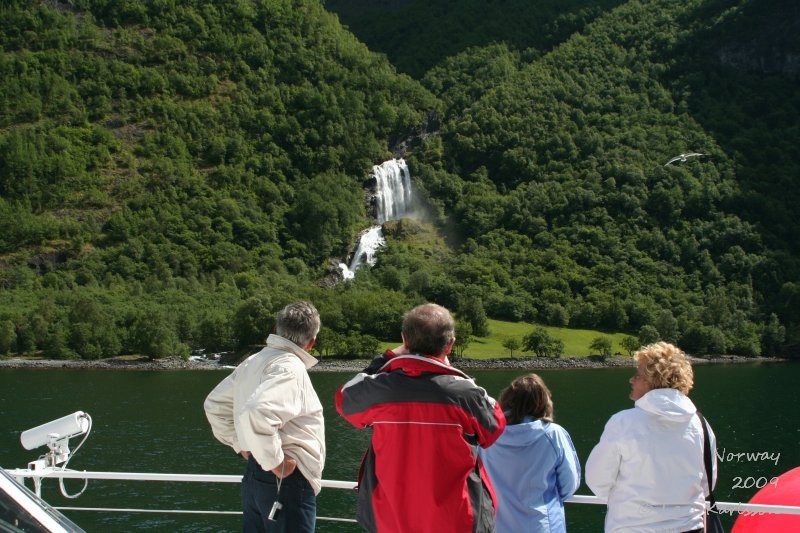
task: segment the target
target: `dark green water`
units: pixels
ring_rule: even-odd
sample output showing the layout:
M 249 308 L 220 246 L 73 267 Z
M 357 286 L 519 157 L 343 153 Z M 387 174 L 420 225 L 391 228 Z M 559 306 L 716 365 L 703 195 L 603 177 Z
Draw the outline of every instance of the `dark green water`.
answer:
M 26 452 L 19 443 L 19 432 L 78 410 L 89 412 L 94 422 L 93 432 L 68 466 L 77 470 L 96 470 L 215 474 L 240 474 L 244 465 L 232 451 L 214 441 L 201 409 L 204 396 L 226 374 L 210 371 L 154 372 L 132 371 L 4 370 L 0 370 L 0 466 L 8 468 L 23 467 L 43 452 Z M 737 478 L 769 479 L 800 465 L 800 397 L 797 393 L 800 364 L 748 364 L 696 368 L 694 399 L 717 433 L 720 453 L 763 452 L 781 455 L 777 465 L 766 461 L 721 463 L 717 499 L 747 502 L 757 489 L 736 488 Z M 610 414 L 630 406 L 628 381 L 633 369 L 540 371 L 554 394 L 557 421 L 569 430 L 583 464 Z M 58 506 L 239 510 L 238 484 L 222 484 L 91 481 L 87 490 L 78 500 L 67 500 L 60 495 L 55 481 L 45 481 L 44 498 Z M 334 391 L 351 375 L 340 373 L 312 373 L 312 379 L 326 409 L 328 456 L 324 478 L 354 481 L 368 435 L 349 426 L 337 417 L 332 404 Z M 72 512 L 67 515 L 90 532 L 133 531 L 239 531 L 239 516 L 167 515 Z M 602 532 L 604 507 L 569 504 L 567 509 L 568 531 Z M 318 501 L 320 516 L 354 517 L 356 495 L 342 490 L 323 490 Z M 473 372 L 478 382 L 494 395 L 522 371 Z M 318 531 L 359 531 L 354 525 L 318 522 Z M 67 491 L 78 492 L 83 482 L 68 480 Z M 591 494 L 584 485 L 578 494 Z

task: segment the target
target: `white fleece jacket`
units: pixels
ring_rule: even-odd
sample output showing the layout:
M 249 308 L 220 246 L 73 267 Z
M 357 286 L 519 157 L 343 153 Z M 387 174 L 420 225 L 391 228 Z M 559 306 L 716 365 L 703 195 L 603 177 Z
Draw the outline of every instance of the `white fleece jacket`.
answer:
M 585 482 L 597 496 L 607 498 L 608 506 L 605 523 L 605 532 L 677 533 L 702 528 L 704 524 L 704 508 L 708 487 L 703 455 L 703 432 L 696 408 L 689 398 L 676 389 L 653 389 L 637 400 L 634 408 L 619 412 L 610 418 L 598 443 L 592 451 L 586 463 Z M 714 435 L 709 426 L 713 477 L 716 482 L 716 444 Z
M 269 336 L 266 347 L 243 362 L 209 394 L 204 403 L 204 409 L 215 437 L 238 453 L 243 450 L 249 451 L 264 470 L 271 470 L 283 461 L 285 452 L 297 461 L 297 467 L 318 495 L 320 489 L 325 457 L 324 423 L 322 406 L 306 371 L 318 361 L 291 341 L 274 334 Z

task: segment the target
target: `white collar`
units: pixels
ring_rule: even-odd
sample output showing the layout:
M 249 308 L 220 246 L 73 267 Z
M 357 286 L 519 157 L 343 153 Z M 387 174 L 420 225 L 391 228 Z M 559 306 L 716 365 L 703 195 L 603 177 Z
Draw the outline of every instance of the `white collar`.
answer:
M 292 353 L 299 357 L 307 369 L 311 368 L 318 363 L 318 359 L 312 356 L 293 342 L 278 335 L 271 333 L 267 339 L 267 347 L 281 349 Z

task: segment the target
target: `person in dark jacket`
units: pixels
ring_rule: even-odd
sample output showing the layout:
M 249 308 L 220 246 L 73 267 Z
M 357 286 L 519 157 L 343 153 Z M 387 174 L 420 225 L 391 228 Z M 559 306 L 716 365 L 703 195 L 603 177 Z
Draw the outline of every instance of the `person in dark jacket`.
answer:
M 478 447 L 489 447 L 505 429 L 505 418 L 498 404 L 468 376 L 450 365 L 447 357 L 455 341 L 454 322 L 446 308 L 433 304 L 423 304 L 405 314 L 402 329 L 403 345 L 376 358 L 367 369 L 342 386 L 336 394 L 336 410 L 357 428 L 372 427 L 372 438 L 359 472 L 358 522 L 369 532 L 495 532 L 496 501 L 493 490 L 477 453 Z

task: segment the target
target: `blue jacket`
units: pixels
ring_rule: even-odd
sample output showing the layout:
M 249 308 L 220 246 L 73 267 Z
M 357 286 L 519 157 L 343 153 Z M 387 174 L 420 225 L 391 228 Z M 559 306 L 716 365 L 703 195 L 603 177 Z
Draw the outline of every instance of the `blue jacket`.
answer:
M 526 417 L 521 424 L 508 425 L 494 445 L 486 449 L 478 449 L 498 498 L 497 532 L 566 532 L 563 500 L 575 493 L 580 484 L 580 464 L 569 434 L 560 425 Z

